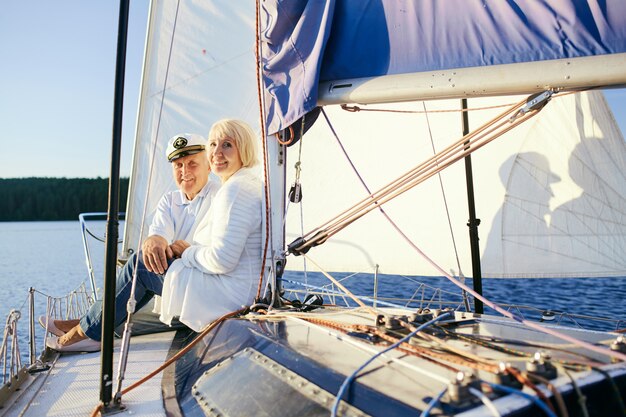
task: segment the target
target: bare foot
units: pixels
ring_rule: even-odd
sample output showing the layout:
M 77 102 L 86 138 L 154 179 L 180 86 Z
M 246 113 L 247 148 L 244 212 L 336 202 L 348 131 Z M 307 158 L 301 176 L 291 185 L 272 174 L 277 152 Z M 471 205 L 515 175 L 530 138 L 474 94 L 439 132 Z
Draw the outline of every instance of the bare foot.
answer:
M 58 345 L 63 346 L 71 345 L 80 341 L 88 338 L 82 330 L 80 326 L 77 325 L 67 331 L 66 334 L 58 338 Z
M 66 333 L 70 331 L 70 330 L 78 325 L 80 321 L 79 319 L 72 319 L 68 320 L 54 320 L 53 324 L 60 330 Z

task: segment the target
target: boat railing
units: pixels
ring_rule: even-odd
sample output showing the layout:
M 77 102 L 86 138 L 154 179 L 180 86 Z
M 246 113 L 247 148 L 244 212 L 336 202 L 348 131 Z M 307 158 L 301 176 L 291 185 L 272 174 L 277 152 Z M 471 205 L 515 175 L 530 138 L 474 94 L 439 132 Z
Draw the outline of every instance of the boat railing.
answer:
M 0 408 L 9 394 L 18 389 L 28 374 L 34 374 L 49 368 L 43 356 L 45 352 L 45 333 L 42 338 L 41 357 L 38 358 L 37 353 L 36 317 L 42 313 L 43 307 L 36 309 L 36 304 L 42 306 L 41 300 L 36 303 L 36 294 L 45 297 L 45 316 L 55 319 L 72 319 L 81 317 L 98 298 L 98 292 L 96 282 L 94 265 L 90 249 L 90 237 L 100 242 L 105 242 L 105 236 L 99 236 L 88 226 L 88 222 L 93 221 L 106 220 L 107 213 L 81 213 L 79 217 L 85 260 L 88 271 L 88 279 L 64 296 L 55 296 L 43 293 L 33 287 L 29 288 L 28 297 L 19 308 L 12 309 L 7 316 L 3 337 L 0 346 L 0 359 L 3 371 L 0 389 Z M 26 337 L 21 337 L 19 331 L 19 322 L 23 315 L 22 311 L 28 304 L 28 350 L 29 365 L 23 366 L 25 357 L 20 349 L 20 341 L 25 342 Z M 119 213 L 119 220 L 125 220 L 125 213 Z
M 464 307 L 464 299 L 462 294 L 456 293 L 422 283 L 419 283 L 410 298 L 395 296 L 391 294 L 384 295 L 388 291 L 379 291 L 378 276 L 374 275 L 374 282 L 373 295 L 359 295 L 360 291 L 355 291 L 355 295 L 361 300 L 373 306 L 423 309 L 427 308 L 434 309 L 450 308 L 458 310 Z M 315 294 L 326 298 L 330 304 L 350 307 L 354 306 L 346 295 L 332 283 L 323 285 L 317 285 L 287 278 L 283 278 L 283 283 L 300 288 L 293 288 L 285 287 L 285 293 L 287 297 L 292 296 L 298 299 L 309 294 Z M 359 275 L 351 274 L 339 280 L 344 282 Z
M 103 212 L 90 212 L 88 213 L 83 213 L 79 214 L 79 219 L 81 230 L 81 234 L 85 256 L 85 260 L 89 275 L 89 278 L 94 299 L 97 300 L 99 299 L 96 283 L 94 269 L 87 236 L 89 236 L 98 241 L 104 243 L 107 236 L 98 236 L 88 228 L 87 223 L 89 221 L 107 220 L 107 213 Z M 120 220 L 125 220 L 125 213 L 121 212 L 118 215 Z M 121 244 L 121 241 L 117 242 Z
M 345 281 L 357 279 L 357 285 L 350 288 L 359 299 L 368 305 L 373 306 L 420 309 L 438 309 L 442 310 L 448 308 L 458 311 L 465 309 L 466 303 L 465 294 L 451 291 L 410 279 L 415 288 L 409 298 L 394 296 L 393 288 L 380 289 L 378 276 L 374 275 L 374 285 L 372 295 L 363 295 L 365 284 L 372 279 L 369 273 L 365 278 L 358 279 L 359 273 L 352 273 L 338 280 L 347 286 L 351 285 Z M 625 332 L 626 320 L 622 319 L 562 311 L 553 309 L 521 304 L 513 304 L 497 303 L 503 308 L 525 319 L 551 324 L 573 327 L 587 330 L 610 331 L 621 333 Z M 326 303 L 339 306 L 354 307 L 355 303 L 333 283 L 322 283 L 309 272 L 308 279 L 283 277 L 284 291 L 283 298 L 288 300 L 292 298 L 301 302 L 310 294 L 317 295 L 323 298 Z
M 42 305 L 36 302 L 36 295 L 42 296 L 46 299 L 44 317 L 47 316 L 51 319 L 71 319 L 81 317 L 94 302 L 92 292 L 88 290 L 86 282 L 82 282 L 79 286 L 64 296 L 59 297 L 46 294 L 32 287 L 28 291 L 28 297 L 19 307 L 11 310 L 7 316 L 2 341 L 0 345 L 0 362 L 2 362 L 2 384 L 0 388 L 0 409 L 9 396 L 23 384 L 29 374 L 35 374 L 49 369 L 48 358 L 44 357 L 46 351 L 45 346 L 46 333 L 39 339 L 42 344 L 40 357 L 37 356 L 37 350 L 36 319 L 37 315 L 42 313 L 41 309 L 36 309 L 36 305 Z M 26 338 L 21 336 L 19 323 L 23 316 L 22 310 L 28 305 L 28 329 L 29 361 L 28 365 L 23 365 L 24 357 L 20 348 L 20 342 L 24 342 Z

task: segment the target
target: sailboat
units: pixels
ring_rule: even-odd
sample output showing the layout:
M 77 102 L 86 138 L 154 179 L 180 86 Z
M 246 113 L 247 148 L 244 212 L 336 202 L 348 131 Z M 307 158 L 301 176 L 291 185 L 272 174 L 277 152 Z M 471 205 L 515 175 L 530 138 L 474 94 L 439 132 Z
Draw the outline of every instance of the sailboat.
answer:
M 621 334 L 541 323 L 502 308 L 465 283 L 465 276 L 536 278 L 626 276 L 626 180 L 626 144 L 598 87 L 624 87 L 626 80 L 626 7 L 620 0 L 580 2 L 573 0 L 551 5 L 529 1 L 367 1 L 225 1 L 152 1 L 123 248 L 124 256 L 137 251 L 154 205 L 171 185 L 168 168 L 159 156 L 174 131 L 206 132 L 214 121 L 227 116 L 245 120 L 258 130 L 264 155 L 263 172 L 267 202 L 265 266 L 259 274 L 270 282 L 261 307 L 211 325 L 198 339 L 186 331 L 133 336 L 119 390 L 93 413 L 124 410 L 135 415 L 204 415 L 485 416 L 603 416 L 623 414 L 626 395 L 626 343 Z M 16 398 L 6 401 L 0 415 L 69 415 L 93 410 L 100 381 L 97 354 L 43 357 L 50 369 L 21 376 L 27 379 Z M 414 296 L 406 303 L 355 294 L 339 276 L 360 271 L 382 282 L 387 275 L 447 277 L 459 290 L 460 298 L 445 305 Z M 179 360 L 142 385 L 142 377 L 169 357 L 180 355 Z M 330 279 L 332 287 L 309 283 L 309 275 Z M 466 165 L 471 165 L 471 181 L 466 178 Z

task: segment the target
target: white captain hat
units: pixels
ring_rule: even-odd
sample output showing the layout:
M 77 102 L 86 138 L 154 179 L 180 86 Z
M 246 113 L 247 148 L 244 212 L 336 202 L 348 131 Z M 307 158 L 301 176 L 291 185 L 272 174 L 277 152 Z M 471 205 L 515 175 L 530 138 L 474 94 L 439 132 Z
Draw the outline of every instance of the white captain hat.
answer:
M 169 162 L 171 162 L 181 157 L 197 153 L 205 150 L 207 139 L 198 134 L 187 133 L 184 133 L 173 136 L 169 141 L 166 150 L 166 156 Z

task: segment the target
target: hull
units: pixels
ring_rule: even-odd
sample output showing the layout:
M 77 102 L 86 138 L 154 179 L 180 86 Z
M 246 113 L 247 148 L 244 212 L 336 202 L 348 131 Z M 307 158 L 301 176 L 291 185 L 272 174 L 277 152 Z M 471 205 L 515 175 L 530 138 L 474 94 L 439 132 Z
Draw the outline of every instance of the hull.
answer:
M 626 396 L 626 367 L 623 362 L 613 363 L 603 355 L 573 346 L 505 318 L 457 312 L 424 330 L 425 337 L 412 337 L 408 343 L 381 355 L 362 370 L 344 391 L 336 415 L 355 416 L 394 416 L 419 414 L 446 416 L 470 416 L 493 415 L 495 409 L 500 416 L 546 416 L 538 401 L 538 395 L 561 416 L 564 407 L 569 416 L 608 416 L 619 412 Z M 275 311 L 275 317 L 255 314 L 224 322 L 192 346 L 189 351 L 162 373 L 124 395 L 121 401 L 125 412 L 137 416 L 181 415 L 188 416 L 269 416 L 286 415 L 328 416 L 332 411 L 336 397 L 347 377 L 391 343 L 384 338 L 399 338 L 408 332 L 389 321 L 384 321 L 363 310 L 329 307 L 305 313 Z M 52 369 L 31 376 L 18 395 L 3 405 L 1 416 L 46 416 L 85 415 L 95 409 L 99 386 L 99 353 L 61 355 L 51 363 Z M 129 386 L 160 365 L 164 360 L 192 343 L 198 335 L 188 330 L 133 337 L 124 387 Z M 608 345 L 617 339 L 617 334 L 553 326 L 560 331 L 595 345 Z M 418 325 L 437 312 L 384 309 L 381 314 Z M 536 392 L 497 370 L 500 363 L 512 364 L 538 387 Z M 533 364 L 533 355 L 542 351 L 543 365 Z M 548 379 L 553 388 L 549 389 L 535 378 Z M 514 393 L 501 391 L 494 386 L 509 387 Z M 479 393 L 487 397 L 487 404 L 481 401 Z M 432 400 L 445 391 L 438 402 Z M 459 372 L 466 378 L 459 383 Z M 346 332 L 344 326 L 357 329 Z M 470 374 L 484 382 L 479 384 Z

